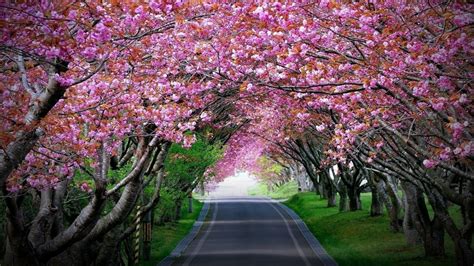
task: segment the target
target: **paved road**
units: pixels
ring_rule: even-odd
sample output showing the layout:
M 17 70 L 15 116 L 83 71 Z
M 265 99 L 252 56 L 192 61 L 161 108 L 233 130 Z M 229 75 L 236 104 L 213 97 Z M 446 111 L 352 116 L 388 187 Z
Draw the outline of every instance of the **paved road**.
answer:
M 221 198 L 212 200 L 209 215 L 201 230 L 197 236 L 173 265 L 212 265 L 227 266 L 236 265 L 240 266 L 255 265 L 270 265 L 274 266 L 283 265 L 297 266 L 302 265 L 324 265 L 319 257 L 315 254 L 298 228 L 296 224 L 281 207 L 267 199 L 250 197 L 234 197 L 232 198 Z

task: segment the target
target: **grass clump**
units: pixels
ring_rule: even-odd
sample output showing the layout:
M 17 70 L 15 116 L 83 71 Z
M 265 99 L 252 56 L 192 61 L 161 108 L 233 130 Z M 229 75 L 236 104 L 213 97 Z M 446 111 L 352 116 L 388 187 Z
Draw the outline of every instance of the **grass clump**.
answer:
M 296 194 L 284 204 L 293 209 L 301 217 L 312 232 L 331 256 L 342 266 L 368 266 L 375 265 L 391 266 L 410 265 L 430 266 L 455 265 L 454 251 L 452 242 L 448 235 L 445 235 L 445 244 L 447 256 L 443 258 L 425 258 L 422 245 L 408 246 L 402 233 L 394 233 L 389 230 L 389 219 L 387 215 L 371 218 L 369 214 L 371 199 L 370 193 L 365 193 L 361 195 L 363 210 L 354 212 L 339 212 L 337 207 L 327 208 L 327 201 L 319 198 L 314 192 Z

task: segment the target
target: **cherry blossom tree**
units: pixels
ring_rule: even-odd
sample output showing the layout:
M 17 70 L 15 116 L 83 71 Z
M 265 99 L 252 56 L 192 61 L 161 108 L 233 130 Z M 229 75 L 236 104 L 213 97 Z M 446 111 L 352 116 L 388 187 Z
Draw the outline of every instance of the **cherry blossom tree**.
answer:
M 203 126 L 214 127 L 215 138 L 227 144 L 222 160 L 215 169 L 219 180 L 239 168 L 258 168 L 258 157 L 264 155 L 285 160 L 280 162 L 303 164 L 316 185 L 325 182 L 333 200 L 338 187 L 328 174 L 335 164 L 339 172 L 334 174 L 352 194 L 360 193 L 360 177 L 371 182 L 381 178 L 389 189 L 393 179 L 401 181 L 413 216 L 422 226 L 416 229 L 428 256 L 444 254 L 444 229 L 453 240 L 459 265 L 471 265 L 473 261 L 472 240 L 474 214 L 472 86 L 473 5 L 462 1 L 267 1 L 152 1 L 148 3 L 78 3 L 4 4 L 0 5 L 2 59 L 0 161 L 0 184 L 8 206 L 10 245 L 27 241 L 33 245 L 12 247 L 13 261 L 25 253 L 25 263 L 34 259 L 45 262 L 80 242 L 86 247 L 84 239 L 98 240 L 124 220 L 134 206 L 145 177 L 159 179 L 160 166 L 170 141 L 189 146 L 193 141 L 192 131 Z M 90 201 L 69 227 L 47 236 L 40 234 L 42 225 L 53 228 L 52 218 L 71 179 L 77 172 L 89 174 L 90 183 L 81 183 L 79 188 L 91 194 Z M 40 208 L 31 228 L 24 228 L 20 205 L 26 190 L 40 195 Z M 456 225 L 448 211 L 448 202 L 461 208 L 463 225 Z M 126 167 L 132 165 L 125 177 L 119 180 L 109 178 L 109 169 Z M 114 194 L 119 199 L 107 216 L 101 213 Z M 427 198 L 434 211 L 433 219 L 427 214 L 423 197 Z M 309 173 L 326 172 L 324 179 Z

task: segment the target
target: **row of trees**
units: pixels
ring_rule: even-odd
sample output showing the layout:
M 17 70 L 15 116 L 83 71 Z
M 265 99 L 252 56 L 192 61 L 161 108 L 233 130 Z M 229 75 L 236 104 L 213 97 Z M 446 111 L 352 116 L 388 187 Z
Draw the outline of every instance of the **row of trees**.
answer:
M 64 260 L 85 264 L 109 259 L 102 256 L 110 246 L 102 245 L 103 253 L 97 247 L 102 243 L 132 232 L 126 224 L 144 190 L 151 189 L 142 203 L 144 210 L 152 209 L 158 202 L 163 179 L 163 166 L 173 142 L 190 148 L 207 126 L 213 127 L 203 139 L 229 145 L 214 169 L 216 181 L 239 168 L 258 168 L 255 158 L 264 153 L 297 172 L 304 169 L 316 188 L 328 197 L 328 205 L 334 205 L 338 193 L 350 210 L 360 209 L 359 194 L 366 187 L 374 191 L 374 214 L 380 213 L 379 195 L 388 194 L 393 228 L 423 239 L 427 255 L 442 254 L 443 230 L 454 240 L 459 265 L 471 265 L 473 260 L 472 241 L 474 210 L 472 106 L 473 10 L 470 3 L 446 1 L 427 2 L 379 1 L 260 1 L 228 2 L 210 1 L 152 1 L 148 4 L 113 1 L 109 3 L 75 2 L 7 3 L 0 5 L 1 43 L 0 187 L 7 212 L 7 241 L 6 264 L 51 264 Z M 65 220 L 65 206 L 70 192 L 78 189 L 89 193 L 80 210 Z M 406 193 L 405 224 L 398 223 L 401 204 L 396 192 L 400 185 Z M 449 204 L 460 206 L 463 218 L 461 225 L 454 222 L 448 211 Z M 169 185 L 191 189 L 197 183 L 188 181 Z M 433 208 L 435 216 L 428 216 L 424 197 Z
M 229 162 L 235 155 L 245 154 L 247 143 L 289 171 L 300 174 L 302 169 L 319 193 L 328 199 L 328 206 L 335 206 L 338 194 L 341 211 L 361 209 L 360 192 L 372 191 L 371 215 L 380 215 L 384 205 L 390 217 L 392 230 L 405 233 L 408 243 L 423 243 L 426 256 L 443 256 L 445 232 L 453 241 L 458 265 L 470 265 L 473 261 L 472 243 L 474 206 L 472 117 L 472 50 L 466 41 L 472 39 L 472 5 L 458 2 L 415 3 L 330 1 L 323 1 L 318 4 L 292 5 L 297 11 L 289 13 L 287 20 L 278 15 L 287 7 L 275 4 L 252 10 L 256 17 L 267 24 L 240 25 L 242 35 L 249 34 L 245 42 L 258 52 L 249 58 L 249 48 L 232 47 L 234 62 L 252 64 L 254 71 L 244 78 L 242 95 L 253 95 L 252 99 L 240 104 L 239 115 L 251 121 L 245 127 L 246 134 L 234 148 L 245 150 L 229 154 Z M 455 219 L 450 207 L 460 212 L 461 220 Z M 259 172 L 258 163 L 243 162 Z M 260 145 L 254 142 L 249 135 L 261 140 Z

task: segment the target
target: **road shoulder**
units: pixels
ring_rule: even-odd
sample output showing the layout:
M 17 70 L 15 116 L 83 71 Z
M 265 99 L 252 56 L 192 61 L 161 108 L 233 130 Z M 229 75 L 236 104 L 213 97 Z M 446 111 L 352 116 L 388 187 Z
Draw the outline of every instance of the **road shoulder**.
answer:
M 190 232 L 180 241 L 176 247 L 169 256 L 166 257 L 157 265 L 162 266 L 171 266 L 175 259 L 179 257 L 190 244 L 192 240 L 194 240 L 198 234 L 208 214 L 210 207 L 210 200 L 205 200 L 199 216 L 195 222 Z
M 277 200 L 269 199 L 276 204 L 287 213 L 296 224 L 301 233 L 302 234 L 313 251 L 320 259 L 326 266 L 335 266 L 339 265 L 336 262 L 327 252 L 316 238 L 311 232 L 307 226 L 299 216 L 290 208 L 285 205 L 281 204 L 281 202 Z

